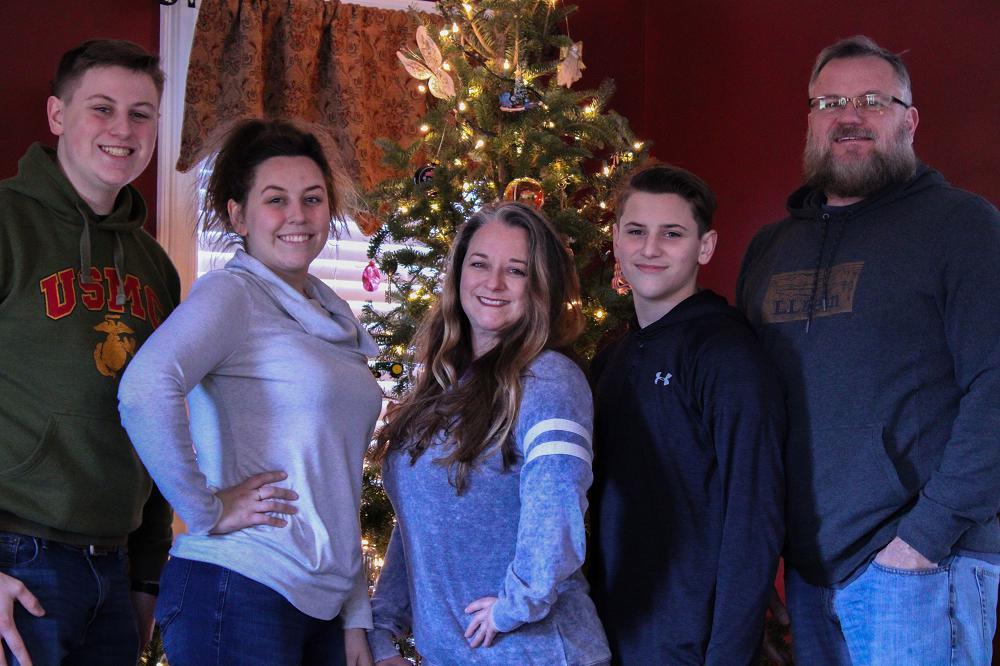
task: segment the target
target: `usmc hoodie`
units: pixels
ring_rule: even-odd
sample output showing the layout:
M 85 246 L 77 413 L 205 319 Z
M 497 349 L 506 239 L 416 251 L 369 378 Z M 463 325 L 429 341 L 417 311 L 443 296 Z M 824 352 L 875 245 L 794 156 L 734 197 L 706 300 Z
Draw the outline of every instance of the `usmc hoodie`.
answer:
M 179 301 L 179 278 L 165 253 L 142 228 L 147 210 L 138 192 L 129 185 L 122 189 L 109 216 L 97 217 L 63 174 L 52 150 L 35 143 L 20 161 L 16 177 L 0 182 L 0 500 L 0 529 L 69 543 L 113 545 L 129 543 L 132 580 L 156 580 L 170 544 L 170 511 L 158 493 L 153 493 L 143 522 L 143 511 L 153 486 L 120 424 L 117 409 L 117 389 L 122 372 L 137 349 Z

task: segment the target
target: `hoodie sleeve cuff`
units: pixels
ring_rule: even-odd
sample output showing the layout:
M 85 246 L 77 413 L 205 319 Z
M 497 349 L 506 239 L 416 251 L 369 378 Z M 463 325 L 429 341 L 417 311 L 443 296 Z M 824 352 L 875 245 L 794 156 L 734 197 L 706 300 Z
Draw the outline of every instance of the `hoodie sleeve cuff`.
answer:
M 524 621 L 515 616 L 515 610 L 512 603 L 507 599 L 500 597 L 491 609 L 494 625 L 499 632 L 506 633 L 513 631 L 522 625 Z
M 386 629 L 376 628 L 367 632 L 368 643 L 372 656 L 373 662 L 376 662 L 394 657 L 400 655 L 391 632 Z
M 967 520 L 955 515 L 952 511 L 930 499 L 922 492 L 918 501 L 906 516 L 901 521 L 896 535 L 908 544 L 931 562 L 939 563 L 950 554 L 955 544 L 970 525 Z

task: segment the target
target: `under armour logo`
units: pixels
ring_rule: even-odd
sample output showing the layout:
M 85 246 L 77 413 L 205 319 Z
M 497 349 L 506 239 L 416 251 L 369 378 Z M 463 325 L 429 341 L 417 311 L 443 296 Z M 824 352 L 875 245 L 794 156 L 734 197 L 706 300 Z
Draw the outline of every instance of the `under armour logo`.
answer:
M 669 385 L 672 377 L 672 373 L 668 372 L 665 375 L 661 372 L 657 372 L 654 381 L 654 385 L 661 383 L 665 386 Z

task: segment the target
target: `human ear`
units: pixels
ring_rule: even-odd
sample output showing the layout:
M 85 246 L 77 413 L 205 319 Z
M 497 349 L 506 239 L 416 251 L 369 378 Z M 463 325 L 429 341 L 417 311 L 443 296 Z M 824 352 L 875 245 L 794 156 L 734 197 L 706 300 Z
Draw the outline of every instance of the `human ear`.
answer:
M 713 256 L 717 243 L 717 233 L 714 229 L 706 231 L 701 237 L 698 259 L 699 265 L 707 265 Z
M 60 136 L 64 133 L 63 116 L 65 106 L 63 100 L 56 96 L 49 96 L 46 105 L 46 110 L 49 127 L 52 134 L 56 136 Z
M 914 140 L 915 132 L 919 122 L 919 115 L 916 107 L 911 107 L 906 110 L 906 122 L 911 142 Z
M 243 237 L 247 236 L 247 228 L 243 214 L 243 208 L 239 203 L 232 199 L 227 202 L 227 210 L 229 217 L 231 227 L 236 234 Z

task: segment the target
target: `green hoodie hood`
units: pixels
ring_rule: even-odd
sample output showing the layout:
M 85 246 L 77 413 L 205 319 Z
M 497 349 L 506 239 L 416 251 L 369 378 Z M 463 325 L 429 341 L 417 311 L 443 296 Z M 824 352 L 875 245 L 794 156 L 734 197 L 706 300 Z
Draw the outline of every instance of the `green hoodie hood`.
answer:
M 71 224 L 84 225 L 84 218 L 97 227 L 114 231 L 130 231 L 142 227 L 147 217 L 147 208 L 141 196 L 135 188 L 130 185 L 123 187 L 116 200 L 112 212 L 103 219 L 94 213 L 90 206 L 78 194 L 59 166 L 56 150 L 35 142 L 18 162 L 18 174 L 12 178 L 0 182 L 0 191 L 9 190 L 37 200 L 62 220 Z
M 0 183 L 0 192 L 7 190 L 29 197 L 44 205 L 60 222 L 81 226 L 80 249 L 80 281 L 84 284 L 90 284 L 91 248 L 90 225 L 106 230 L 115 232 L 116 243 L 114 253 L 114 263 L 119 282 L 118 305 L 125 304 L 125 293 L 121 286 L 124 262 L 124 251 L 119 233 L 141 229 L 146 219 L 147 211 L 145 203 L 136 189 L 129 184 L 122 188 L 109 215 L 103 217 L 97 216 L 89 205 L 77 192 L 64 173 L 59 165 L 56 151 L 39 143 L 34 143 L 19 162 L 17 176 Z

